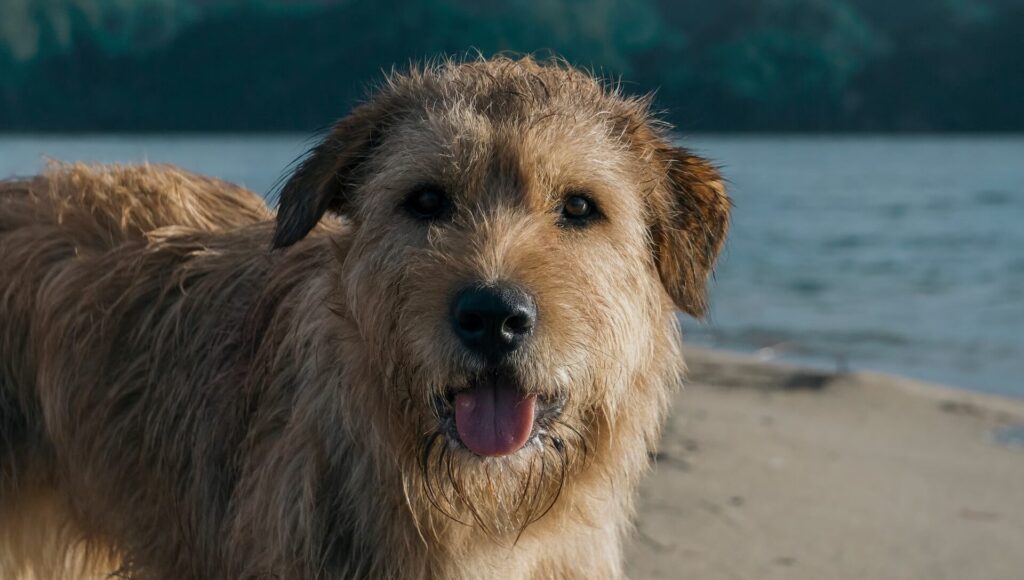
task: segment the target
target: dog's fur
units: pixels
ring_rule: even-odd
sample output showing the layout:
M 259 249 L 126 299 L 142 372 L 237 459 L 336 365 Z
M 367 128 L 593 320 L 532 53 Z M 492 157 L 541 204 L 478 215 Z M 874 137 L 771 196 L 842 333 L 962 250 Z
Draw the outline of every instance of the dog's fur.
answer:
M 306 156 L 282 188 L 277 222 L 257 195 L 232 185 L 163 166 L 110 167 L 52 166 L 43 176 L 0 183 L 0 576 L 48 577 L 105 568 L 133 578 L 614 578 L 622 576 L 621 542 L 630 522 L 632 495 L 683 369 L 675 309 L 700 315 L 705 309 L 704 284 L 727 231 L 729 202 L 718 174 L 707 162 L 669 144 L 666 127 L 651 119 L 646 100 L 629 98 L 564 63 L 498 59 L 438 64 L 392 76 Z M 445 396 L 486 370 L 453 336 L 447 320 L 452 293 L 467 283 L 510 281 L 534 295 L 540 316 L 534 334 L 509 364 L 523 390 L 555 404 L 525 447 L 510 456 L 483 458 L 469 452 L 446 427 Z M 451 195 L 451 216 L 435 223 L 418 222 L 401 210 L 405 195 L 428 182 Z M 574 191 L 588 194 L 604 216 L 583 229 L 559 225 L 559 206 Z

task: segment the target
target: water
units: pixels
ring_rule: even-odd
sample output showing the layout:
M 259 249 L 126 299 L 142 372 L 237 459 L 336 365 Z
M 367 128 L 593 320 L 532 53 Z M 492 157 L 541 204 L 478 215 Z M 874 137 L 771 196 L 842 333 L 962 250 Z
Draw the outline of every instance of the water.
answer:
M 0 179 L 15 175 L 26 175 L 40 171 L 48 159 L 67 161 L 130 162 L 174 163 L 197 172 L 213 175 L 245 186 L 255 191 L 265 193 L 271 191 L 285 169 L 312 144 L 306 136 L 293 136 L 212 135 L 48 137 L 0 136 Z
M 1024 138 L 893 137 L 851 138 L 762 138 L 694 139 L 688 145 L 721 163 L 736 203 L 732 237 L 713 288 L 714 308 L 709 326 L 692 328 L 698 341 L 746 351 L 775 345 L 795 356 L 822 363 L 894 372 L 978 390 L 1024 397 Z
M 1024 398 L 1024 137 L 695 137 L 683 143 L 718 163 L 729 180 L 736 205 L 732 233 L 712 287 L 713 309 L 707 322 L 684 321 L 690 341 L 742 351 L 759 351 L 822 366 L 887 371 L 972 389 Z M 304 136 L 157 136 L 153 137 L 0 137 L 0 176 L 37 172 L 45 156 L 65 160 L 170 162 L 244 184 L 258 192 L 269 192 L 287 165 L 309 145 Z

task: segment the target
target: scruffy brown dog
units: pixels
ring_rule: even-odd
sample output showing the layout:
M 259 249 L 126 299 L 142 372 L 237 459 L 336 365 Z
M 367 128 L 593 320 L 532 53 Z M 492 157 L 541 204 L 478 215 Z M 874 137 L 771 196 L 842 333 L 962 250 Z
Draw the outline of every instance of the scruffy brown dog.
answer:
M 683 369 L 675 309 L 702 314 L 706 279 L 726 233 L 730 205 L 718 174 L 707 162 L 671 145 L 663 125 L 651 119 L 645 100 L 632 99 L 562 63 L 499 59 L 439 64 L 392 77 L 309 153 L 282 188 L 277 222 L 256 194 L 168 167 L 53 166 L 42 176 L 0 185 L 0 577 L 66 577 L 72 571 L 103 570 L 143 579 L 325 578 L 621 578 L 622 540 L 630 525 L 631 498 Z

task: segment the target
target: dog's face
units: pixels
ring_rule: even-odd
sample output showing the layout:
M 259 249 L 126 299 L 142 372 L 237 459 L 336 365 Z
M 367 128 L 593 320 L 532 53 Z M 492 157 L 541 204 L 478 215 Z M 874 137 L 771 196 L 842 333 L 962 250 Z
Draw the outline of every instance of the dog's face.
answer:
M 339 280 L 345 310 L 365 345 L 370 372 L 379 377 L 383 429 L 394 433 L 398 453 L 415 457 L 422 469 L 424 494 L 441 510 L 457 518 L 469 516 L 491 531 L 523 527 L 549 508 L 566 480 L 616 443 L 613 427 L 647 440 L 656 432 L 666 393 L 680 370 L 673 308 L 700 315 L 704 308 L 704 283 L 727 230 L 728 202 L 717 173 L 704 161 L 671 146 L 648 118 L 644 102 L 622 98 L 585 74 L 565 67 L 502 59 L 444 66 L 393 78 L 369 103 L 358 108 L 313 150 L 283 189 L 275 245 L 288 246 L 307 234 L 326 210 L 345 215 L 352 225 Z

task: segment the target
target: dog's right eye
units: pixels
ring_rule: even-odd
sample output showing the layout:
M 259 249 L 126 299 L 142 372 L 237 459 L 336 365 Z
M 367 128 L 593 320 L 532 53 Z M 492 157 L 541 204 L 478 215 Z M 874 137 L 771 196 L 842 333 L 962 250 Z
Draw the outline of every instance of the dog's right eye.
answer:
M 425 220 L 433 220 L 442 217 L 448 209 L 449 203 L 447 196 L 441 189 L 431 186 L 419 188 L 408 195 L 403 203 L 403 207 L 409 214 L 418 219 Z

